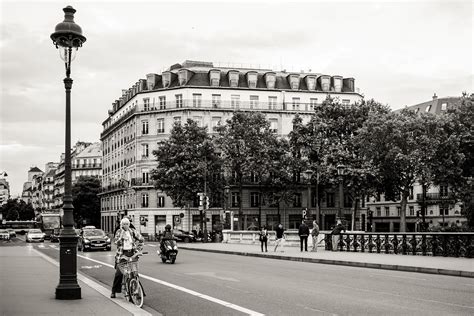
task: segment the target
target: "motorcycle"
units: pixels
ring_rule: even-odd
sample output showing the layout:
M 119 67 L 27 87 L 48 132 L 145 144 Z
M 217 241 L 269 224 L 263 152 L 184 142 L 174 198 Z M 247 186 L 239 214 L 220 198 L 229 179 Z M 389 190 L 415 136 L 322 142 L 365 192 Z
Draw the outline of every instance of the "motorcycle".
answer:
M 160 250 L 157 251 L 158 255 L 160 256 L 163 263 L 165 263 L 169 261 L 173 264 L 174 264 L 178 253 L 178 249 L 177 245 L 176 240 L 172 239 L 165 239 L 167 240 L 163 240 L 160 246 Z

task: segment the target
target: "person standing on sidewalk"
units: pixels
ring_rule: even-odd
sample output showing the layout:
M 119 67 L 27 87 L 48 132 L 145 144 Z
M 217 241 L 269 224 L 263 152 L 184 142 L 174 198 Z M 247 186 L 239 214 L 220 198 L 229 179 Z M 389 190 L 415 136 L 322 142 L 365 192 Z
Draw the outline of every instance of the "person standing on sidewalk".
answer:
M 319 228 L 318 224 L 316 220 L 314 220 L 313 223 L 313 229 L 311 233 L 312 237 L 312 242 L 313 242 L 312 246 L 312 250 L 313 252 L 317 252 L 318 238 L 319 232 Z
M 285 231 L 282 224 L 280 223 L 275 230 L 276 232 L 276 236 L 274 252 L 276 252 L 277 249 L 280 244 L 281 246 L 281 252 L 283 252 L 284 238 L 284 231 Z
M 112 290 L 110 298 L 115 298 L 117 293 L 121 293 L 122 281 L 123 275 L 117 265 L 122 255 L 124 256 L 131 257 L 137 252 L 143 250 L 144 240 L 140 233 L 133 228 L 130 227 L 130 222 L 128 218 L 124 217 L 121 221 L 121 227 L 117 231 L 115 235 L 115 243 L 117 246 L 117 251 L 115 257 L 115 268 L 116 270 L 113 282 Z
M 260 239 L 259 237 L 261 244 L 261 251 L 264 252 L 264 244 L 265 246 L 265 252 L 269 251 L 267 249 L 268 231 L 266 225 L 264 225 L 261 230 L 260 233 Z
M 332 231 L 331 233 L 332 237 L 332 249 L 333 251 L 337 251 L 338 247 L 338 243 L 341 231 L 345 231 L 345 230 L 340 220 L 338 220 L 336 226 Z
M 300 247 L 301 253 L 303 250 L 303 242 L 304 244 L 304 249 L 307 253 L 307 244 L 309 233 L 309 227 L 306 225 L 305 220 L 302 220 L 302 223 L 300 224 L 298 234 L 300 238 Z

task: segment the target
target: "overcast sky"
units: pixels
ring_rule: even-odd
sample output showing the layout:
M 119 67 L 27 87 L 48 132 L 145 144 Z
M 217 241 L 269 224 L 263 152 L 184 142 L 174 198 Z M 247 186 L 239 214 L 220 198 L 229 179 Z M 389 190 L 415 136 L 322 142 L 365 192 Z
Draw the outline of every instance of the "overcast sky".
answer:
M 76 9 L 75 20 L 82 28 L 87 41 L 79 51 L 72 65 L 72 141 L 99 141 L 103 121 L 112 102 L 120 97 L 122 89 L 128 88 L 148 73 L 159 73 L 172 64 L 190 60 L 255 64 L 271 64 L 280 69 L 306 70 L 355 78 L 355 84 L 365 96 L 387 104 L 393 109 L 426 101 L 435 93 L 439 96 L 459 96 L 464 91 L 473 92 L 473 6 L 471 1 L 365 1 L 323 2 L 245 1 L 222 4 L 218 2 L 102 1 L 0 1 L 0 59 L 1 65 L 0 172 L 7 171 L 12 195 L 20 194 L 30 166 L 37 166 L 44 171 L 44 165 L 49 161 L 57 161 L 64 150 L 64 65 L 49 37 L 57 23 L 63 20 L 63 7 L 70 4 Z

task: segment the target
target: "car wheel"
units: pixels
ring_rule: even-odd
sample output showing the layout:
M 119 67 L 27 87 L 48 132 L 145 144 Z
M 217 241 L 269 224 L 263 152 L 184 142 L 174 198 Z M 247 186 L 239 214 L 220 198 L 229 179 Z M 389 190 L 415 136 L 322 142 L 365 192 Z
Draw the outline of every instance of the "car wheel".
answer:
M 163 263 L 166 263 L 166 258 L 163 258 L 161 259 Z
M 185 237 L 184 240 L 185 243 L 189 243 L 190 242 L 190 238 L 189 237 Z

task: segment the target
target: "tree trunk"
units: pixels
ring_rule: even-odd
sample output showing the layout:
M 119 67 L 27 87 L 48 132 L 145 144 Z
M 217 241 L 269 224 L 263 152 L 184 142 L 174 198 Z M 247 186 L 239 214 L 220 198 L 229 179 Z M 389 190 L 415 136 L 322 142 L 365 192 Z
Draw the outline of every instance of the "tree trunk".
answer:
M 399 231 L 402 232 L 406 232 L 406 214 L 407 200 L 409 195 L 409 191 L 407 190 L 406 190 L 402 192 L 401 206 L 400 217 L 400 227 Z

